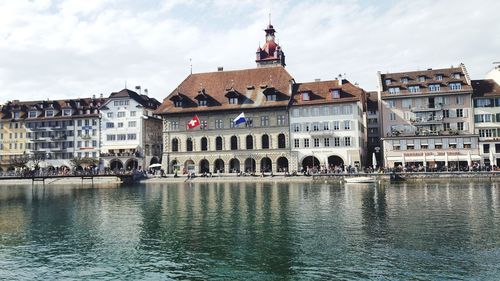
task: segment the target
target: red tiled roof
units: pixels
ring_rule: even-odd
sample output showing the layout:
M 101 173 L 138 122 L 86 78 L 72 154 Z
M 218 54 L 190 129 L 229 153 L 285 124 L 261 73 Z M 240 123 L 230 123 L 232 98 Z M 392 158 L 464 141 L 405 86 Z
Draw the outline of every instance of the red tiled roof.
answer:
M 268 67 L 229 71 L 221 71 L 205 73 L 191 74 L 170 94 L 164 100 L 160 107 L 156 110 L 156 114 L 163 114 L 193 112 L 200 112 L 218 110 L 228 110 L 246 108 L 259 108 L 268 107 L 287 106 L 290 99 L 290 82 L 294 78 L 281 66 Z M 201 90 L 204 90 L 204 94 L 210 97 L 208 106 L 198 106 L 195 97 L 199 95 Z M 236 91 L 240 97 L 240 104 L 229 104 L 229 100 L 226 94 L 231 91 Z M 275 92 L 277 96 L 277 101 L 266 101 L 266 97 L 262 92 Z M 178 95 L 185 100 L 184 107 L 175 107 L 173 99 Z
M 352 84 L 347 80 L 344 79 L 341 86 L 339 80 L 319 81 L 315 82 L 301 83 L 296 84 L 296 93 L 293 98 L 292 105 L 302 105 L 323 104 L 336 103 L 355 102 L 359 101 L 363 102 L 365 98 L 365 94 L 364 90 Z M 333 98 L 330 92 L 335 89 L 340 91 L 340 98 Z M 309 92 L 310 100 L 302 100 L 301 94 L 305 92 Z

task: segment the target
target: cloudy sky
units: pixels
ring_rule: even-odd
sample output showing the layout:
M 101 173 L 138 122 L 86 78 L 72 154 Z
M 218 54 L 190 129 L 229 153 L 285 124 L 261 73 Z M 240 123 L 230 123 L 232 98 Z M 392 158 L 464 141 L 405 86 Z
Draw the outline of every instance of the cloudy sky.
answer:
M 162 100 L 189 74 L 191 58 L 194 72 L 215 71 L 219 65 L 228 70 L 255 67 L 255 52 L 259 44 L 264 42 L 264 29 L 268 22 L 268 14 L 272 13 L 272 22 L 277 31 L 277 37 L 286 55 L 288 72 L 299 82 L 311 81 L 316 78 L 332 79 L 340 73 L 367 90 L 376 90 L 376 72 L 399 71 L 447 67 L 464 62 L 473 80 L 483 78 L 492 67 L 493 61 L 500 61 L 500 21 L 498 17 L 500 0 L 484 0 L 356 1 L 313 1 L 275 0 L 271 1 L 229 0 L 153 0 L 145 1 L 123 0 L 0 0 L 0 103 L 14 99 L 22 100 L 88 97 L 102 93 L 106 96 L 127 86 L 133 89 L 136 84 L 149 89 L 150 95 Z

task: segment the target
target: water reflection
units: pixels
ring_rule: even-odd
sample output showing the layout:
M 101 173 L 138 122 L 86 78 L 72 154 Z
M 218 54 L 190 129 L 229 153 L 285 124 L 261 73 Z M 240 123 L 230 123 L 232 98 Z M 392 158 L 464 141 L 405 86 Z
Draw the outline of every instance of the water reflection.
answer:
M 490 272 L 500 270 L 497 261 L 500 257 L 500 219 L 498 213 L 499 190 L 496 183 L 415 183 L 367 185 L 256 183 L 165 184 L 105 189 L 84 189 L 77 187 L 1 187 L 0 196 L 0 276 L 15 276 L 21 279 L 94 279 L 120 276 L 123 280 L 152 279 L 178 279 L 201 280 L 212 279 L 253 280 L 294 279 L 466 279 L 495 280 Z

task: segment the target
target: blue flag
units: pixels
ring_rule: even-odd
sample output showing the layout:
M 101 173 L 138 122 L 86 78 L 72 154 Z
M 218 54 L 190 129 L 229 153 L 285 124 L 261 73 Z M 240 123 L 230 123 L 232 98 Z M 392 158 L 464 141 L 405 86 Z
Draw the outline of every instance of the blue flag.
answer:
M 236 125 L 237 125 L 241 123 L 244 123 L 248 120 L 245 117 L 244 113 L 243 112 L 239 115 L 233 120 L 235 126 Z

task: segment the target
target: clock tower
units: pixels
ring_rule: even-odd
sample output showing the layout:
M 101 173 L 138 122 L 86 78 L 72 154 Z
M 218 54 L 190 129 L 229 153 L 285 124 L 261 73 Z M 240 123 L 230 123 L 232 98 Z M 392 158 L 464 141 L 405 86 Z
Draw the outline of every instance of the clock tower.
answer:
M 276 66 L 280 65 L 284 67 L 285 65 L 285 57 L 284 53 L 279 45 L 275 41 L 275 35 L 276 31 L 270 22 L 265 30 L 266 34 L 265 36 L 266 42 L 262 47 L 259 46 L 256 52 L 256 59 L 257 67 L 263 67 Z

